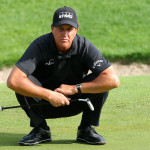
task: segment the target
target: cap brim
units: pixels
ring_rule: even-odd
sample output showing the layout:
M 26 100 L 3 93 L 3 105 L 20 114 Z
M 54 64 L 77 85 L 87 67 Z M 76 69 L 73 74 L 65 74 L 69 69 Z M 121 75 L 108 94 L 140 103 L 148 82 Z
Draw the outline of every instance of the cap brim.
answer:
M 57 27 L 61 25 L 67 24 L 73 26 L 75 28 L 79 27 L 78 26 L 77 24 L 71 21 L 65 20 L 61 21 L 60 21 L 54 24 L 52 24 L 56 27 Z

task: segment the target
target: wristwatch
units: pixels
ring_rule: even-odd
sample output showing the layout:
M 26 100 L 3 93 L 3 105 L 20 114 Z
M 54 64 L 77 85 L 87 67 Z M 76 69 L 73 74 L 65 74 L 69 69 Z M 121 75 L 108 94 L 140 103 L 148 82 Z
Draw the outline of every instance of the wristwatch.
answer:
M 79 95 L 81 92 L 81 84 L 77 84 L 76 87 L 78 91 Z

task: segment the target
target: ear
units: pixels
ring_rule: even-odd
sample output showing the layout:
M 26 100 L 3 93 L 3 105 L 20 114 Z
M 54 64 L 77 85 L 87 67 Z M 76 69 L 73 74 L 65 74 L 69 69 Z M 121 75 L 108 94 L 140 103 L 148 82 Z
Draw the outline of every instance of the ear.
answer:
M 52 23 L 51 25 L 51 31 L 52 29 L 52 32 L 54 27 Z
M 76 33 L 78 31 L 79 27 L 79 25 L 76 29 Z

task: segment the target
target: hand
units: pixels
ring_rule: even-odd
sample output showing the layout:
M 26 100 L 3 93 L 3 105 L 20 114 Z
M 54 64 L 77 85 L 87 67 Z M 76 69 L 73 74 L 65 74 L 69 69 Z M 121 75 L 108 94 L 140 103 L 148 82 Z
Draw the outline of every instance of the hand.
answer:
M 78 93 L 77 89 L 75 85 L 71 85 L 61 84 L 61 85 L 53 91 L 61 93 L 64 95 L 73 95 L 77 93 Z
M 61 106 L 68 105 L 70 104 L 69 100 L 71 99 L 66 96 L 58 92 L 52 91 L 51 90 L 51 94 L 49 95 L 51 95 L 49 99 L 48 100 L 51 104 L 52 106 L 57 107 Z

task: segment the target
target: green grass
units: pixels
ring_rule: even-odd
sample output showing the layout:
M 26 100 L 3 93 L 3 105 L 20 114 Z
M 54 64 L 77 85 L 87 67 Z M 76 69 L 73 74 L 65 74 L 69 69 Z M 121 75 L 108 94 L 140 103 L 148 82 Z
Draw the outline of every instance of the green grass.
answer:
M 32 129 L 29 126 L 29 120 L 25 114 L 21 109 L 8 110 L 3 111 L 0 115 L 0 149 L 3 150 L 11 149 L 15 150 L 20 149 L 40 149 L 45 150 L 49 149 L 54 150 L 58 149 L 65 150 L 74 150 L 78 149 L 85 150 L 83 149 L 94 150 L 100 149 L 103 150 L 150 150 L 150 144 L 149 142 L 150 138 L 150 116 L 149 118 L 150 110 L 150 76 L 135 76 L 131 77 L 120 77 L 121 82 L 120 87 L 111 91 L 107 101 L 104 106 L 101 117 L 100 126 L 96 128 L 99 133 L 105 137 L 107 144 L 103 146 L 97 146 L 84 144 L 80 144 L 75 142 L 76 135 L 76 131 L 81 119 L 81 114 L 73 117 L 59 119 L 47 120 L 48 124 L 51 128 L 52 136 L 53 141 L 48 144 L 41 144 L 36 146 L 30 147 L 18 147 L 18 141 Z M 0 84 L 0 106 L 8 106 L 19 105 L 14 95 L 13 91 L 7 88 L 5 84 Z
M 7 66 L 14 65 L 15 63 L 20 57 L 28 46 L 34 39 L 43 34 L 50 32 L 50 26 L 52 22 L 52 18 L 53 14 L 56 9 L 65 5 L 73 8 L 76 10 L 80 27 L 78 33 L 88 39 L 95 44 L 98 49 L 100 49 L 106 58 L 111 61 L 120 61 L 126 63 L 133 62 L 137 62 L 150 63 L 150 21 L 150 0 L 104 0 L 71 0 L 73 1 L 65 0 L 29 0 L 0 0 L 0 42 L 1 40 L 0 49 L 0 68 Z

